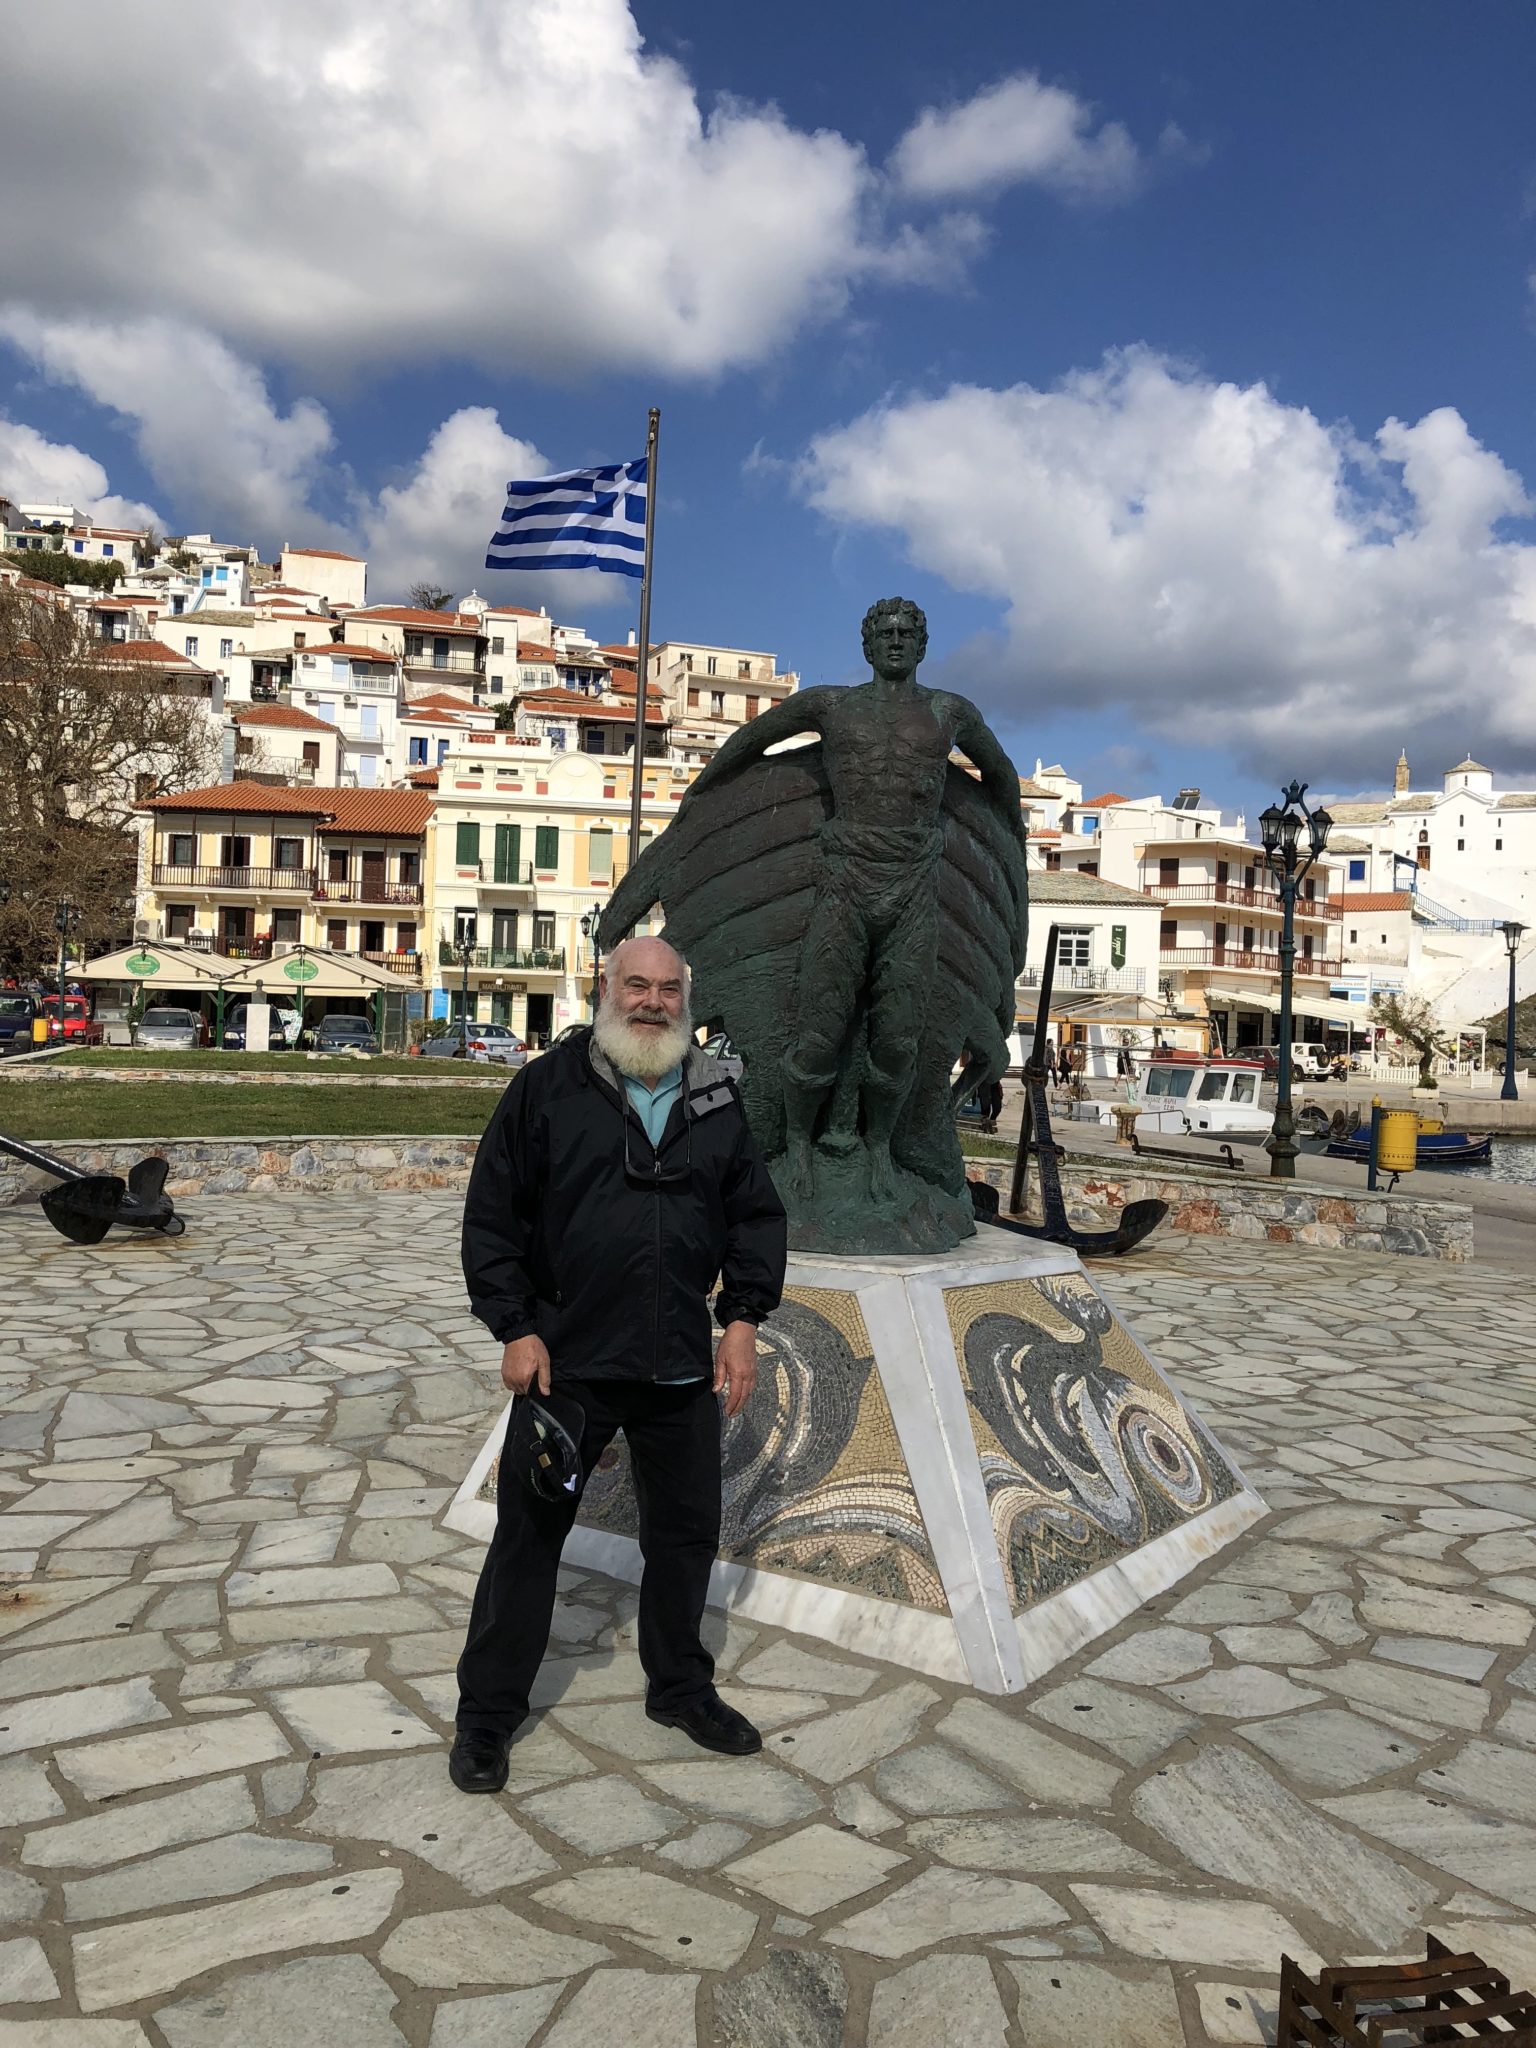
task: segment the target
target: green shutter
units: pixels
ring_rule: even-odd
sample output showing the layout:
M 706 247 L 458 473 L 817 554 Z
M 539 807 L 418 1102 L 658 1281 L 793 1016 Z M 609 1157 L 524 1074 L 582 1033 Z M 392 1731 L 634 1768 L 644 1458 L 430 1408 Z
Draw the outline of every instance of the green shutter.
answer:
M 535 830 L 535 867 L 541 871 L 557 870 L 559 863 L 559 828 L 554 826 L 537 826 Z
M 479 860 L 480 827 L 478 823 L 459 823 L 456 828 L 456 865 L 463 867 L 477 864 Z
M 520 825 L 496 824 L 495 830 L 494 880 L 498 883 L 515 883 L 519 878 L 520 856 Z

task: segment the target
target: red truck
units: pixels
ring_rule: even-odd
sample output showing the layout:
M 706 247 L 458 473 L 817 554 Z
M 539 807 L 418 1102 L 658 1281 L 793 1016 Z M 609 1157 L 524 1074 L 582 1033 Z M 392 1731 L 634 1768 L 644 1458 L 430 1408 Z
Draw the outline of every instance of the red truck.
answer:
M 87 1000 L 83 997 L 65 996 L 62 1035 L 66 1044 L 91 1046 L 104 1044 L 105 1040 L 104 1026 L 91 1019 Z M 49 1041 L 54 1042 L 60 1038 L 59 997 L 43 998 L 42 1011 L 48 1022 Z

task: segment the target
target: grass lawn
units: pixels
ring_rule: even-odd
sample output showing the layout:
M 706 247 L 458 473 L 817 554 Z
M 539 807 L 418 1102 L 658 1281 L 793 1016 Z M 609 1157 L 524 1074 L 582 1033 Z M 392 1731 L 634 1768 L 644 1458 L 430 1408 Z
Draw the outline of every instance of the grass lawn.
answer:
M 984 1159 L 1014 1159 L 1017 1151 L 1016 1140 L 961 1131 L 959 1136 L 963 1155 Z
M 394 1075 L 415 1078 L 452 1078 L 463 1063 L 431 1058 L 363 1058 L 350 1055 L 314 1055 L 290 1052 L 228 1052 L 205 1049 L 189 1052 L 103 1047 L 72 1049 L 56 1056 L 51 1064 L 67 1067 L 107 1068 L 126 1071 L 136 1068 L 209 1072 L 289 1072 L 311 1077 L 330 1071 L 353 1079 L 373 1075 Z M 502 1077 L 504 1069 L 469 1063 L 479 1078 Z
M 500 1097 L 496 1088 L 469 1083 L 461 1088 L 415 1089 L 269 1085 L 248 1090 L 220 1084 L 132 1082 L 72 1087 L 0 1079 L 0 1132 L 32 1141 L 142 1139 L 153 1142 L 184 1137 L 282 1137 L 317 1135 L 356 1136 L 390 1134 L 479 1135 Z

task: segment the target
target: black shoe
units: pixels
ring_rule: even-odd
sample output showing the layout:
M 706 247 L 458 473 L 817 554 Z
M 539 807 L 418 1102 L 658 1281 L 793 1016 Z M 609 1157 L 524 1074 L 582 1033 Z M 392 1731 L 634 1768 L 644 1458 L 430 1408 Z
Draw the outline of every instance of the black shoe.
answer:
M 498 1793 L 505 1787 L 508 1777 L 508 1753 L 512 1737 L 511 1732 L 491 1729 L 467 1729 L 458 1731 L 450 1754 L 449 1771 L 453 1784 L 463 1793 Z
M 745 1717 L 721 1700 L 717 1693 L 712 1692 L 700 1700 L 678 1709 L 668 1711 L 646 1704 L 647 1717 L 660 1725 L 677 1728 L 702 1747 L 726 1755 L 743 1756 L 758 1753 L 762 1747 L 761 1734 Z

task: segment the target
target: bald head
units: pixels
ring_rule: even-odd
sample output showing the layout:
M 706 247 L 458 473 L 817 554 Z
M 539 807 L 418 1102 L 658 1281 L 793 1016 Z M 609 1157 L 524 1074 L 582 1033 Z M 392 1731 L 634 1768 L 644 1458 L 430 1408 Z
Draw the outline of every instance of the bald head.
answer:
M 601 999 L 594 1027 L 599 1047 L 622 1073 L 650 1082 L 677 1066 L 692 1039 L 688 969 L 681 953 L 657 937 L 635 937 L 622 942 L 609 956 L 600 981 Z
M 626 979 L 639 979 L 651 984 L 667 980 L 677 981 L 686 995 L 689 978 L 687 963 L 679 950 L 660 937 L 640 935 L 625 939 L 608 954 L 602 979 L 605 988 L 610 984 L 617 987 Z

